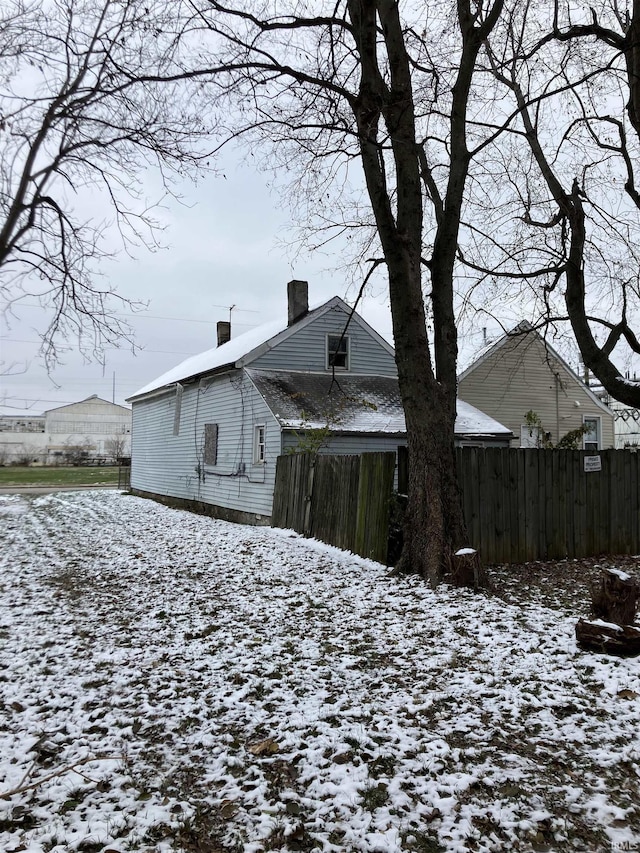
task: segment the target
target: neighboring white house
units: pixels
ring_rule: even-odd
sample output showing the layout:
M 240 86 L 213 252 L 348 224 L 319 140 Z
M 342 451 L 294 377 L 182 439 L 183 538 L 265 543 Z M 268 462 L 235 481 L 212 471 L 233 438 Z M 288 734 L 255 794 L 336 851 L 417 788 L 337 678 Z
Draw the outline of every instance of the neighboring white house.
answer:
M 637 448 L 640 444 L 640 409 L 628 406 L 615 400 L 608 399 L 607 404 L 614 413 L 615 443 L 616 449 Z
M 313 310 L 308 309 L 307 282 L 295 281 L 288 284 L 288 324 L 276 320 L 231 340 L 229 323 L 218 323 L 218 347 L 187 360 L 132 395 L 133 421 L 131 486 L 136 494 L 206 506 L 211 514 L 235 520 L 267 521 L 271 515 L 277 456 L 321 441 L 321 452 L 357 454 L 366 451 L 395 451 L 406 443 L 404 415 L 399 397 L 394 349 L 338 296 Z M 511 431 L 460 400 L 456 425 L 457 442 L 508 447 Z
M 88 460 L 113 461 L 130 455 L 131 413 L 129 408 L 111 403 L 94 395 L 85 400 L 48 410 L 42 416 L 0 416 L 0 462 L 7 464 L 22 462 L 38 462 L 48 464 Z
M 614 414 L 580 378 L 559 354 L 530 324 L 523 322 L 484 351 L 459 377 L 458 396 L 505 424 L 514 434 L 514 447 L 538 447 L 546 438 L 554 445 L 568 433 L 581 428 L 586 430 L 581 441 L 581 448 L 592 451 L 614 447 Z M 541 427 L 528 424 L 525 416 L 531 410 L 538 416 Z

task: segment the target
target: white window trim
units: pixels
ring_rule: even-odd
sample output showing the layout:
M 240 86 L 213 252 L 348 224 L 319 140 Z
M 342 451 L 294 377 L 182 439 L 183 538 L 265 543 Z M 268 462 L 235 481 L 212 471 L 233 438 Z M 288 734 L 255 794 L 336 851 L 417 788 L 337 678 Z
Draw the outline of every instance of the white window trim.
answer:
M 541 428 L 537 426 L 531 426 L 527 424 L 521 424 L 520 431 L 520 449 L 539 449 L 541 445 L 543 436 Z M 529 441 L 525 443 L 522 439 L 528 434 Z
M 346 332 L 343 337 L 341 332 L 332 332 L 327 334 L 325 340 L 325 363 L 327 371 L 335 369 L 336 371 L 347 372 L 350 370 L 350 357 L 351 353 L 350 338 Z M 330 365 L 329 337 L 340 339 L 342 336 L 346 346 L 346 366 Z
M 602 449 L 602 420 L 600 415 L 585 415 L 583 417 L 583 426 L 588 421 L 596 421 L 596 442 L 597 446 L 595 452 L 596 452 Z M 588 440 L 586 434 L 583 437 L 583 449 L 588 450 L 594 450 L 591 448 L 587 448 L 586 445 Z
M 265 424 L 254 424 L 253 443 L 253 465 L 261 465 L 266 463 L 266 428 Z M 262 440 L 259 439 L 262 431 Z

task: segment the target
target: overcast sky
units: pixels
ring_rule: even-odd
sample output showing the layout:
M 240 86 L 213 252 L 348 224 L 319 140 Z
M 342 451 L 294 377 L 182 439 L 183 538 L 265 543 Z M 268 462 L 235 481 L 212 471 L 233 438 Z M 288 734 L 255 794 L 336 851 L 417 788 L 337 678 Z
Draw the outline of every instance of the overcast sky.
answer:
M 140 350 L 134 355 L 128 347 L 108 350 L 106 364 L 84 363 L 72 341 L 62 363 L 49 376 L 37 354 L 39 343 L 37 331 L 45 326 L 47 314 L 34 300 L 25 299 L 15 307 L 15 317 L 1 319 L 3 374 L 0 378 L 0 411 L 5 414 L 37 413 L 94 395 L 122 404 L 128 396 L 186 358 L 216 345 L 216 321 L 229 319 L 231 306 L 232 337 L 265 322 L 281 318 L 286 326 L 286 283 L 293 278 L 308 280 L 310 305 L 320 304 L 337 294 L 352 304 L 358 292 L 337 269 L 341 262 L 339 244 L 310 258 L 294 258 L 282 245 L 292 239 L 287 211 L 267 187 L 267 177 L 240 163 L 225 169 L 226 177 L 210 177 L 198 186 L 184 185 L 185 206 L 174 203 L 163 214 L 168 226 L 163 238 L 168 248 L 152 254 L 141 249 L 136 261 L 120 253 L 117 259 L 104 264 L 103 271 L 123 296 L 149 303 L 147 309 L 128 315 Z M 380 333 L 392 343 L 391 322 L 384 283 L 378 280 L 361 304 L 360 313 Z
M 185 359 L 216 345 L 216 321 L 231 319 L 233 336 L 280 317 L 286 326 L 286 283 L 293 278 L 308 280 L 310 305 L 318 305 L 337 294 L 353 305 L 358 289 L 340 269 L 347 257 L 338 241 L 311 256 L 299 257 L 285 248 L 294 239 L 287 208 L 268 186 L 268 177 L 229 153 L 222 162 L 224 175 L 210 175 L 196 187 L 189 182 L 182 187 L 183 205 L 173 201 L 158 214 L 166 227 L 163 238 L 166 248 L 152 254 L 141 247 L 135 260 L 120 251 L 101 267 L 104 275 L 122 296 L 148 304 L 147 308 L 125 315 L 135 332 L 136 354 L 126 345 L 108 350 L 105 365 L 84 362 L 72 340 L 62 362 L 49 375 L 37 354 L 39 346 L 38 330 L 46 328 L 48 314 L 31 298 L 16 304 L 13 317 L 0 316 L 0 413 L 9 414 L 37 413 L 94 395 L 123 404 L 127 397 Z M 385 278 L 381 275 L 370 286 L 358 311 L 377 331 L 393 344 Z M 483 348 L 483 326 L 491 339 L 501 334 L 500 323 L 480 315 L 460 331 L 461 369 Z M 146 182 L 152 198 L 159 184 L 151 171 Z M 522 317 L 515 315 L 501 318 L 507 327 L 515 325 Z
M 336 254 L 293 260 L 279 243 L 290 238 L 288 213 L 266 187 L 266 177 L 241 165 L 225 170 L 226 178 L 210 177 L 197 188 L 187 184 L 183 190 L 188 207 L 174 203 L 164 215 L 168 226 L 163 238 L 170 248 L 152 254 L 141 250 L 135 262 L 122 254 L 102 267 L 123 296 L 148 302 L 148 308 L 129 316 L 140 351 L 134 355 L 129 348 L 108 350 L 106 365 L 83 363 L 73 346 L 49 377 L 38 355 L 38 330 L 45 323 L 46 313 L 32 300 L 24 300 L 14 309 L 18 317 L 1 320 L 2 360 L 5 366 L 13 365 L 13 375 L 0 375 L 0 405 L 6 414 L 36 413 L 95 394 L 112 401 L 115 378 L 115 401 L 122 404 L 126 397 L 184 359 L 216 345 L 216 321 L 229 319 L 231 305 L 232 336 L 280 316 L 286 326 L 286 282 L 293 278 L 308 279 L 310 304 L 320 304 L 336 294 L 353 301 L 357 291 L 346 287 L 343 276 L 327 271 L 336 265 Z M 366 298 L 361 314 L 382 334 L 391 341 L 391 323 L 384 288 L 378 286 L 374 295 Z

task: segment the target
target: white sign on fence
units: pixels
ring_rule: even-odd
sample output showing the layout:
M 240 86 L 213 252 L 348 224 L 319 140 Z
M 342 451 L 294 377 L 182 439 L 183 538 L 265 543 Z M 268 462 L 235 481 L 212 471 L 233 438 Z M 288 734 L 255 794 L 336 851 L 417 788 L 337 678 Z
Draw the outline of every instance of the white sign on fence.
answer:
M 601 458 L 599 454 L 595 456 L 584 456 L 584 472 L 594 472 L 601 471 Z

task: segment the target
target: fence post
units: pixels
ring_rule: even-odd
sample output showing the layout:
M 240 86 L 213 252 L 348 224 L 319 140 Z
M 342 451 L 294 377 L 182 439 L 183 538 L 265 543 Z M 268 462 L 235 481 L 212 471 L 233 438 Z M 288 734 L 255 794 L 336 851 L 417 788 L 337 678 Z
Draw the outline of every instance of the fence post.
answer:
M 307 477 L 306 486 L 303 527 L 303 536 L 310 537 L 311 533 L 311 512 L 315 474 L 316 462 L 317 456 L 314 454 L 311 458 Z

